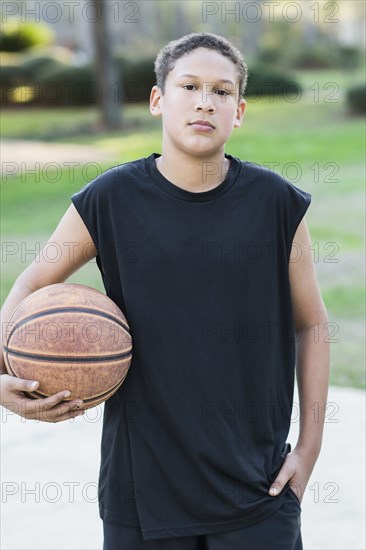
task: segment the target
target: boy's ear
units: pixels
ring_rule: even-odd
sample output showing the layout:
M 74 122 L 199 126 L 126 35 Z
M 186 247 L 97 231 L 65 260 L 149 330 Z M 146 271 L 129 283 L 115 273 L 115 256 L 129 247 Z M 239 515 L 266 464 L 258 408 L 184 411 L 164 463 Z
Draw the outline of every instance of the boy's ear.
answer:
M 158 86 L 154 85 L 151 91 L 150 96 L 150 113 L 154 116 L 160 116 L 161 114 L 161 106 L 160 104 L 162 96 L 160 88 Z
M 236 128 L 240 127 L 244 116 L 244 114 L 246 107 L 246 101 L 243 99 L 241 99 L 238 105 L 234 125 Z

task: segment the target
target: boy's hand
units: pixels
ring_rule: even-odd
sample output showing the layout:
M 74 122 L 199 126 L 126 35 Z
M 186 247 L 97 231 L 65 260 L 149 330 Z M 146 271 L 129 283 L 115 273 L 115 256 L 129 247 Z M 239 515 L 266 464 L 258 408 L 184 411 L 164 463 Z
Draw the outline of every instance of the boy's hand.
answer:
M 39 384 L 38 382 L 33 386 L 34 381 L 22 379 L 3 373 L 0 377 L 0 404 L 12 412 L 30 420 L 36 420 L 55 423 L 63 421 L 81 415 L 85 411 L 80 411 L 81 400 L 75 400 L 65 403 L 60 404 L 67 396 L 65 391 L 60 392 L 49 397 L 36 399 L 27 397 L 27 393 L 35 390 Z
M 304 492 L 315 464 L 316 460 L 312 454 L 301 453 L 295 449 L 293 451 L 287 454 L 284 462 L 276 478 L 269 489 L 269 494 L 272 496 L 277 496 L 288 482 L 301 504 L 303 498 Z

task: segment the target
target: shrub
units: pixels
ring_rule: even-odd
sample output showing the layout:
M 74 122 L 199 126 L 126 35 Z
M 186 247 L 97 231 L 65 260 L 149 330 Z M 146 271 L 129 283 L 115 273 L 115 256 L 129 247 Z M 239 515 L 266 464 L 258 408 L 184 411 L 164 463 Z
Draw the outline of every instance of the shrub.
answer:
M 366 84 L 360 84 L 348 90 L 347 95 L 347 101 L 350 106 L 351 110 L 355 113 L 360 114 L 366 114 Z
M 258 64 L 248 68 L 248 80 L 247 89 L 245 95 L 249 97 L 253 96 L 272 95 L 282 95 L 289 96 L 301 92 L 301 85 L 293 79 L 290 74 L 275 70 L 264 64 Z
M 36 45 L 47 45 L 52 43 L 54 39 L 54 33 L 46 24 L 39 22 L 23 22 L 15 19 L 11 19 L 3 23 L 0 32 L 0 51 L 14 52 L 21 51 Z
M 360 50 L 358 48 L 350 46 L 341 46 L 339 48 L 340 64 L 343 68 L 347 69 L 351 69 L 355 68 L 359 66 L 362 58 Z
M 0 51 L 0 67 L 11 65 L 16 66 L 14 65 L 19 65 L 23 61 L 24 57 L 22 53 L 14 52 L 4 52 Z
M 339 67 L 341 64 L 341 57 L 339 48 L 337 44 L 329 43 L 321 43 L 313 46 L 302 46 L 301 49 L 295 48 L 288 52 L 289 65 L 293 68 L 300 69 L 322 69 Z
M 2 81 L 0 103 L 28 103 L 37 102 L 37 91 L 38 83 L 43 77 L 64 69 L 69 65 L 65 62 L 68 58 L 67 51 L 61 48 L 55 48 L 51 49 L 52 54 L 46 54 L 42 48 L 30 48 L 30 54 L 16 53 L 2 53 L 1 58 L 1 73 Z M 23 86 L 23 91 L 19 90 Z
M 39 92 L 40 102 L 49 105 L 87 105 L 96 103 L 101 92 L 96 80 L 94 69 L 91 65 L 80 67 L 53 67 L 50 63 L 43 66 L 41 76 L 39 80 Z M 151 89 L 155 82 L 153 58 L 149 58 L 138 60 L 129 60 L 120 56 L 116 59 L 117 79 L 114 89 L 115 97 L 122 99 L 126 102 L 148 101 Z
M 45 71 L 42 77 L 38 82 L 39 87 L 38 96 L 38 102 L 48 106 L 63 105 L 78 106 L 94 104 L 97 100 L 100 93 L 99 89 L 95 81 L 94 71 L 92 66 L 89 65 L 81 67 L 69 67 L 58 69 L 54 71 Z
M 23 71 L 31 82 L 36 82 L 40 79 L 46 77 L 50 74 L 54 74 L 54 73 L 67 67 L 66 64 L 51 56 L 43 55 L 38 55 L 30 57 L 23 62 L 20 66 Z
M 271 47 L 263 47 L 256 56 L 256 62 L 265 65 L 273 64 L 279 67 L 289 69 L 293 68 L 300 69 L 311 69 L 338 68 L 351 69 L 359 66 L 361 59 L 361 54 L 359 48 L 348 46 L 343 46 L 321 37 L 319 41 L 313 45 L 305 45 L 291 39 L 289 43 Z
M 0 97 L 0 103 L 10 103 L 14 101 L 15 93 L 17 88 L 24 86 L 28 84 L 27 76 L 20 66 L 13 65 L 8 65 L 1 67 L 1 74 Z
M 128 59 L 122 56 L 117 56 L 116 61 L 118 80 L 121 84 L 123 94 L 125 102 L 133 102 L 148 101 L 149 99 L 151 88 L 156 82 L 154 70 L 154 57 L 151 57 L 139 59 Z
M 260 65 L 265 64 L 263 65 L 275 64 L 277 65 L 281 63 L 283 59 L 283 49 L 278 47 L 273 47 L 271 48 L 263 48 L 257 53 L 255 61 Z

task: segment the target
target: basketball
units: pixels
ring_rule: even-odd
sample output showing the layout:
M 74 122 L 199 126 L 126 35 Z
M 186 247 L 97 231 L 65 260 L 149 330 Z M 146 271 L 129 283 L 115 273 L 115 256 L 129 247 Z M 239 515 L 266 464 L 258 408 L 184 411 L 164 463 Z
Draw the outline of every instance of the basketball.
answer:
M 60 283 L 44 287 L 27 296 L 14 311 L 10 319 L 4 343 L 4 359 L 8 374 L 24 379 L 40 381 L 37 390 L 26 394 L 36 398 L 44 398 L 63 390 L 70 390 L 71 396 L 64 401 L 82 399 L 84 403 L 81 408 L 89 409 L 103 402 L 113 395 L 124 381 L 129 369 L 132 357 L 132 339 L 127 321 L 123 313 L 111 299 L 98 290 L 83 285 Z

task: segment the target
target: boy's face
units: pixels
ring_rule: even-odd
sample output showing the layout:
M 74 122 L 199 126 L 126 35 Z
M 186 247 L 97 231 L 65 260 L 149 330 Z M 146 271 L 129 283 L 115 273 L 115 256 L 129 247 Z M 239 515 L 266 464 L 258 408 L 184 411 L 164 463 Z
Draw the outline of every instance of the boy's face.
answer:
M 234 127 L 240 127 L 246 104 L 243 98 L 238 104 L 239 94 L 239 85 L 238 76 L 235 66 L 231 60 L 214 50 L 203 48 L 198 48 L 178 59 L 173 69 L 167 76 L 164 96 L 156 85 L 152 88 L 150 100 L 150 112 L 155 116 L 163 116 L 163 146 L 171 151 L 177 149 L 193 156 L 213 155 L 222 149 L 230 136 Z M 200 124 L 195 121 L 204 121 L 211 126 Z

